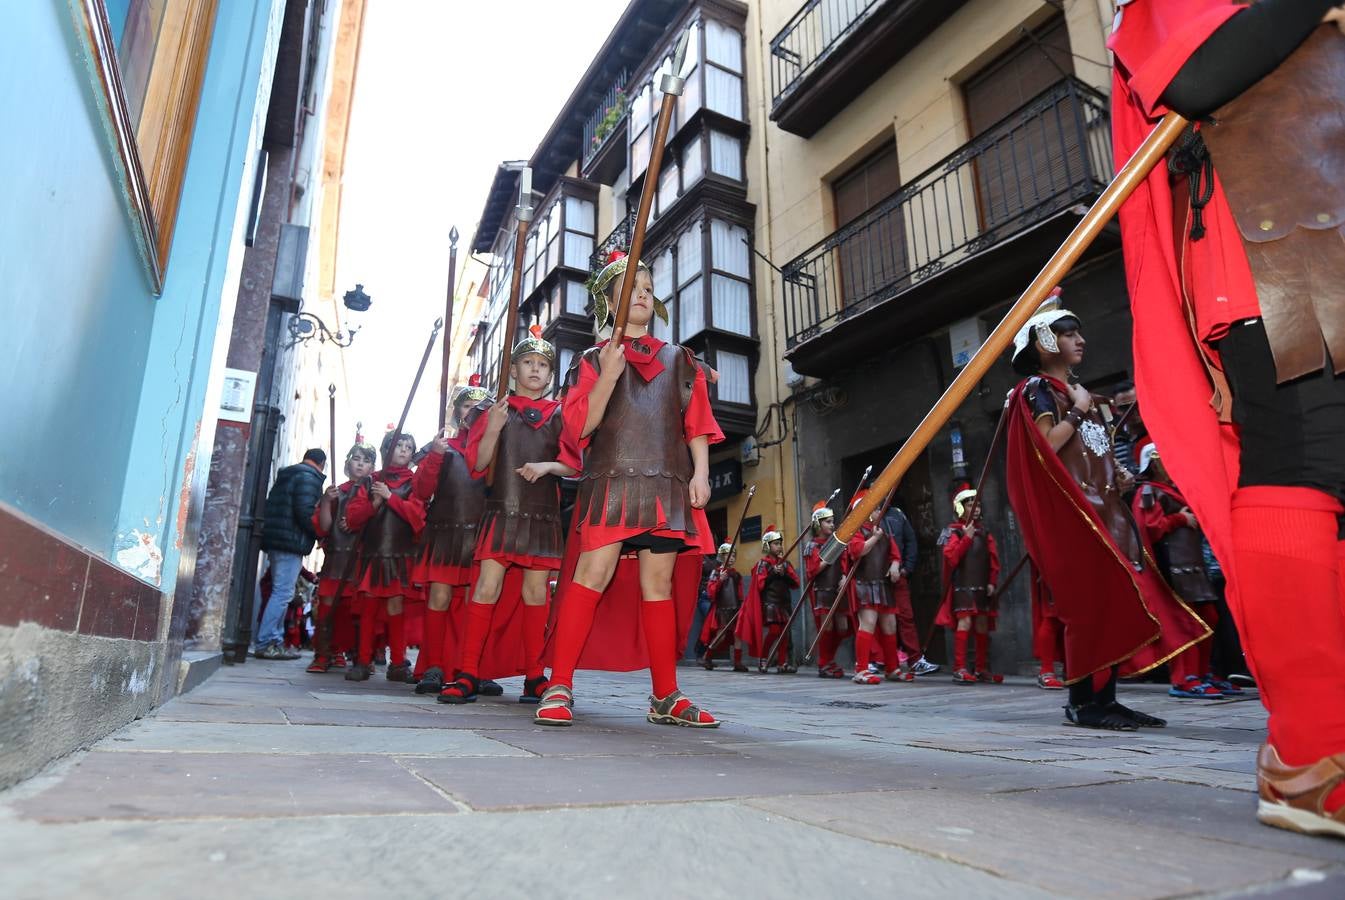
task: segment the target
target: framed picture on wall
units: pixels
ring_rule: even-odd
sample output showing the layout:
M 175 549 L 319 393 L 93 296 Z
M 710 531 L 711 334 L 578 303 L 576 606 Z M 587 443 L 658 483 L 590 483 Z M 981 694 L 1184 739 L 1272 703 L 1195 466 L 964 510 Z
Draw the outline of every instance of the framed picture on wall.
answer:
M 112 156 L 154 294 L 162 291 L 215 18 L 218 0 L 68 0 L 109 140 Z

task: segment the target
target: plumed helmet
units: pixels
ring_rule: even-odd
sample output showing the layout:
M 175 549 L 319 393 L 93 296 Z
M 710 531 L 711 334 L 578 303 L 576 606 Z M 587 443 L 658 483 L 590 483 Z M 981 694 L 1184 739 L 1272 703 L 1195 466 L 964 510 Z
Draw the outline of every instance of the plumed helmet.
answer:
M 529 328 L 529 336 L 519 341 L 514 347 L 511 353 L 511 362 L 516 362 L 523 356 L 530 353 L 536 353 L 542 355 L 554 366 L 556 359 L 556 351 L 554 346 L 543 338 L 541 326 L 535 324 Z
M 377 465 L 377 449 L 371 444 L 363 440 L 362 436 L 357 436 L 357 440 L 350 448 L 345 457 L 343 470 L 348 478 L 350 474 L 349 464 L 357 457 L 363 457 L 372 464 Z
M 769 552 L 769 544 L 775 541 L 783 541 L 783 533 L 777 529 L 777 525 L 770 524 L 762 535 L 762 549 L 763 553 Z
M 720 560 L 726 560 L 733 551 L 733 544 L 726 542 L 720 545 L 717 549 L 717 555 Z
M 595 334 L 601 333 L 614 311 L 608 306 L 607 289 L 613 280 L 625 273 L 629 264 L 628 253 L 614 249 L 609 255 L 603 267 L 591 275 L 586 285 L 594 304 Z M 666 324 L 670 321 L 666 304 L 656 296 L 653 302 L 655 314 Z M 652 271 L 642 258 L 638 263 L 638 267 L 650 273 L 652 279 Z
M 1151 441 L 1143 444 L 1139 450 L 1138 455 L 1138 470 L 1140 474 L 1144 474 L 1153 460 L 1161 458 L 1155 444 Z
M 822 520 L 829 519 L 834 519 L 834 511 L 830 508 L 826 506 L 826 501 L 818 501 L 815 505 L 812 512 L 811 519 L 812 524 L 815 528 Z
M 386 468 L 389 463 L 390 456 L 394 448 L 392 441 L 394 434 L 398 434 L 398 443 L 405 441 L 410 443 L 414 454 L 417 444 L 413 436 L 404 431 L 398 433 L 394 423 L 389 423 L 385 434 L 380 444 L 380 451 Z
M 1021 353 L 1029 347 L 1034 337 L 1047 352 L 1059 352 L 1055 333 L 1050 327 L 1058 320 L 1069 317 L 1079 318 L 1075 313 L 1062 307 L 1062 289 L 1057 286 L 1038 310 L 1015 335 L 1012 359 L 1017 360 Z
M 464 400 L 472 404 L 478 403 L 489 396 L 488 392 L 481 384 L 481 376 L 477 373 L 472 373 L 467 384 L 456 386 L 452 394 L 451 405 L 455 407 Z
M 977 497 L 977 490 L 968 488 L 961 491 L 954 496 L 953 500 L 953 504 L 956 515 L 960 518 L 964 516 L 967 502 Z

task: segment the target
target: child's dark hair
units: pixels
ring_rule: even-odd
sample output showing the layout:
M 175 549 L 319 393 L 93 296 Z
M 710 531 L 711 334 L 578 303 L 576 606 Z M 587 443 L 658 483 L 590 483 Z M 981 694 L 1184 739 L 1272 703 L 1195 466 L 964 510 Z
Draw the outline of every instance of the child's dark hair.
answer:
M 386 465 L 394 448 L 391 442 L 392 432 L 389 432 L 384 438 L 380 446 L 380 450 Z M 405 432 L 398 433 L 398 444 L 405 442 L 409 442 L 413 455 L 418 445 L 413 436 Z
M 1041 373 L 1042 361 L 1037 346 L 1035 329 L 1029 333 L 1028 346 L 1013 358 L 1012 365 L 1015 372 L 1022 376 L 1029 377 Z M 1081 327 L 1081 323 L 1075 316 L 1063 316 L 1051 324 L 1050 328 L 1056 335 L 1061 335 L 1071 332 L 1078 331 Z

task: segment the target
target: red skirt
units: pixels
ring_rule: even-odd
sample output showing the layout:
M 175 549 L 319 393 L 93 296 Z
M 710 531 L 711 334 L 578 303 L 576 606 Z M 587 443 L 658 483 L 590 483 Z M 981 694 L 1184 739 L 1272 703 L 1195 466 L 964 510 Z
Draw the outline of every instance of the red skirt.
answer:
M 476 565 L 466 567 L 454 565 L 437 564 L 429 561 L 427 557 L 423 557 L 417 565 L 414 577 L 415 583 L 419 585 L 440 584 L 455 586 L 469 586 L 474 585 L 477 573 Z
M 491 551 L 493 526 L 482 533 L 478 540 L 474 559 L 478 564 L 483 560 L 493 560 L 507 567 L 517 567 L 530 570 L 560 570 L 562 562 L 560 558 L 534 555 Z
M 337 594 L 337 590 L 341 580 L 333 578 L 327 578 L 325 577 L 320 580 L 317 591 L 318 598 L 334 598 Z M 353 579 L 346 583 L 345 590 L 343 596 L 347 598 L 354 597 L 357 592 L 358 586 Z

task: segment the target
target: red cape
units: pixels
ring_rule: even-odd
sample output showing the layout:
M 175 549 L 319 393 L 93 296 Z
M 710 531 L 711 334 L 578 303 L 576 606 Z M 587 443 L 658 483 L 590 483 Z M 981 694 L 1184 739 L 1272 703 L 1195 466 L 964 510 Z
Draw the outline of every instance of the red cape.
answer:
M 1144 570 L 1136 572 L 1036 425 L 1024 394 L 1025 380 L 1014 389 L 1006 415 L 1007 454 L 1006 469 L 1008 493 L 1030 557 L 1054 596 L 1057 614 L 1064 627 L 1066 682 L 1078 681 L 1092 674 L 1119 664 L 1121 676 L 1138 674 L 1160 665 L 1211 634 L 1205 623 L 1168 588 L 1146 548 Z
M 634 553 L 621 556 L 612 579 L 600 598 L 588 639 L 580 656 L 577 669 L 608 671 L 636 671 L 649 668 L 648 652 L 644 638 L 639 605 L 642 601 L 639 577 L 639 562 Z M 677 626 L 677 648 L 685 647 L 697 603 L 703 556 L 699 550 L 694 549 L 678 554 L 673 573 L 673 597 Z M 572 583 L 579 553 L 579 539 L 572 524 L 566 547 L 555 598 L 549 616 L 547 641 L 542 660 L 549 668 L 553 661 L 552 636 L 569 587 Z
M 766 581 L 769 566 L 763 558 L 757 562 L 752 571 L 747 595 L 735 626 L 734 633 L 735 638 L 744 641 L 749 656 L 759 658 L 770 648 L 765 645 L 764 634 L 765 623 L 761 593 Z M 799 582 L 791 564 L 786 563 L 789 573 L 792 577 L 794 587 L 798 587 Z

